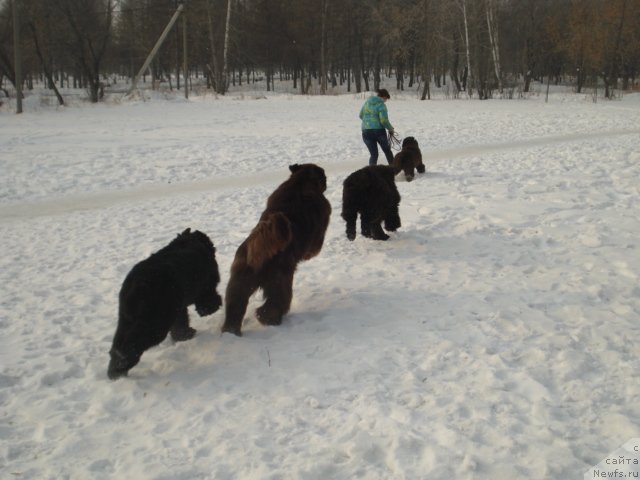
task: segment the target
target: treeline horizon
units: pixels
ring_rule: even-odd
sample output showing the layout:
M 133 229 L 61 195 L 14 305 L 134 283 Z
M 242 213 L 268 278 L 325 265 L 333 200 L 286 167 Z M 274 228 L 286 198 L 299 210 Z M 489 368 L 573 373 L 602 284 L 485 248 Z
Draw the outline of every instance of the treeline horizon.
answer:
M 165 82 L 179 90 L 184 79 L 202 78 L 211 90 L 223 95 L 231 85 L 241 85 L 261 77 L 270 91 L 276 80 L 292 81 L 293 88 L 303 94 L 324 94 L 339 85 L 352 93 L 379 89 L 382 78 L 395 77 L 396 90 L 418 89 L 423 100 L 431 97 L 431 84 L 440 87 L 446 82 L 452 92 L 484 100 L 514 87 L 527 93 L 533 80 L 557 83 L 569 78 L 578 93 L 587 85 L 602 83 L 605 97 L 612 98 L 617 90 L 628 90 L 636 84 L 640 67 L 640 0 L 385 0 L 163 0 L 4 0 L 0 5 L 0 87 L 7 97 L 6 81 L 16 87 L 16 57 L 19 61 L 23 88 L 33 88 L 33 82 L 44 82 L 64 104 L 59 88 L 86 88 L 93 103 L 101 100 L 109 76 L 134 78 L 172 19 L 176 20 L 146 71 L 154 85 Z

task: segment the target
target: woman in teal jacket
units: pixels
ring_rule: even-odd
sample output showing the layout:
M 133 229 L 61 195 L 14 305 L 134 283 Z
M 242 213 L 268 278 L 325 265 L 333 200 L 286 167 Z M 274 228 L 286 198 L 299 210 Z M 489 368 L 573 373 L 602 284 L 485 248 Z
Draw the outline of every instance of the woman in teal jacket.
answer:
M 393 156 L 388 140 L 386 130 L 391 134 L 395 131 L 388 118 L 387 108 L 385 103 L 390 97 L 389 92 L 385 89 L 381 89 L 377 91 L 377 96 L 373 96 L 367 99 L 361 109 L 359 116 L 362 121 L 362 138 L 370 153 L 369 165 L 376 165 L 378 157 L 378 143 L 383 151 L 389 164 L 392 164 Z

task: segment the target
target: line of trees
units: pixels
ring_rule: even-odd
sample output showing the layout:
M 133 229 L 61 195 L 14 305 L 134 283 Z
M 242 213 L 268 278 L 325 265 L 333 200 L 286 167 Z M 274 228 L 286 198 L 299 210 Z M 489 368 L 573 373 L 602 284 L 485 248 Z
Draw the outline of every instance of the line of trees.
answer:
M 432 86 L 445 87 L 454 95 L 463 94 L 483 99 L 517 86 L 527 93 L 533 80 L 545 78 L 556 82 L 569 78 L 579 93 L 588 83 L 600 81 L 608 98 L 618 89 L 628 89 L 637 81 L 640 65 L 640 0 L 184 0 L 186 23 L 178 21 L 149 68 L 152 82 L 169 82 L 170 88 L 180 88 L 184 57 L 183 38 L 188 39 L 187 78 L 205 78 L 207 87 L 223 94 L 233 85 L 263 79 L 269 91 L 277 80 L 289 80 L 300 93 L 325 93 L 338 85 L 357 92 L 378 89 L 383 77 L 394 77 L 398 91 L 407 88 L 418 89 L 423 99 L 430 98 Z M 179 0 L 0 0 L 0 88 L 7 81 L 15 85 L 12 7 L 18 9 L 22 70 L 27 90 L 37 81 L 44 81 L 63 103 L 60 87 L 86 88 L 92 102 L 99 102 L 109 78 L 134 76 L 177 8 Z

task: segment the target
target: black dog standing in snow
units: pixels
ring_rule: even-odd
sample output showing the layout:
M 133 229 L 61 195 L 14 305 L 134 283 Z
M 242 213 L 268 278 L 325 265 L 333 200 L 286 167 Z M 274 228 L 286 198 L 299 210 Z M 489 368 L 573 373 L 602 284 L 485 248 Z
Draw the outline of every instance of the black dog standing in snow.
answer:
M 362 235 L 376 240 L 388 240 L 389 236 L 383 231 L 381 224 L 383 221 L 386 231 L 396 231 L 401 225 L 399 214 L 400 195 L 395 184 L 395 175 L 393 167 L 382 165 L 364 167 L 349 175 L 343 183 L 342 216 L 346 223 L 346 235 L 349 240 L 354 240 L 356 236 L 356 225 L 358 214 L 360 214 L 361 228 Z
M 188 306 L 194 304 L 197 312 L 201 316 L 211 315 L 221 307 L 222 300 L 216 289 L 220 279 L 214 245 L 206 234 L 186 229 L 165 247 L 134 266 L 125 279 L 119 294 L 119 318 L 110 354 L 111 359 L 108 368 L 108 377 L 113 380 L 125 374 L 138 363 L 143 352 L 163 341 L 169 332 L 175 342 L 192 339 L 197 331 L 189 326 Z
M 413 137 L 410 136 L 403 139 L 401 149 L 394 157 L 392 164 L 394 169 L 394 173 L 397 174 L 402 170 L 408 183 L 413 180 L 416 169 L 418 173 L 425 173 L 425 165 L 423 164 L 422 155 L 417 140 Z

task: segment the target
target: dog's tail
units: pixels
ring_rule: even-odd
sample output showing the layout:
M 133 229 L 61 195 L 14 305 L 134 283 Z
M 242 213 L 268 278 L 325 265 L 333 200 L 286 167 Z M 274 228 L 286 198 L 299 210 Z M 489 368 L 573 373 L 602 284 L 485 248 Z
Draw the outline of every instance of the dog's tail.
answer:
M 247 264 L 255 270 L 260 269 L 265 262 L 286 248 L 291 242 L 293 237 L 290 223 L 286 216 L 279 212 L 268 214 L 268 215 L 260 221 L 252 231 L 246 241 L 247 251 Z

